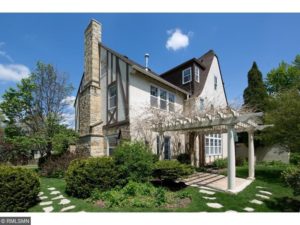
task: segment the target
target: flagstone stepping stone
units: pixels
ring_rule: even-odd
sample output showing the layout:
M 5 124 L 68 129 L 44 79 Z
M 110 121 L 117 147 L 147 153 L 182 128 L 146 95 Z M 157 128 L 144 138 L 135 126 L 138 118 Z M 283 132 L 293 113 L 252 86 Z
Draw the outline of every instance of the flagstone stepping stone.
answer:
M 50 201 L 46 201 L 48 202 L 40 202 L 41 207 L 42 206 L 46 205 L 50 205 L 54 202 Z
M 218 203 L 207 203 L 208 206 L 212 208 L 221 208 L 224 206 Z
M 246 207 L 242 210 L 249 212 L 253 212 L 254 210 L 254 209 L 250 207 Z
M 208 190 L 213 191 L 215 190 L 209 187 L 201 186 L 200 189 Z
M 74 207 L 76 206 L 72 205 L 61 209 L 60 211 L 62 212 L 70 210 L 76 208 Z
M 199 192 L 204 194 L 213 195 L 215 194 L 215 192 L 206 190 L 201 190 L 203 189 L 199 190 Z
M 272 193 L 267 191 L 260 190 L 259 192 L 264 194 L 271 195 L 272 195 Z
M 49 194 L 54 195 L 60 194 L 60 191 L 53 191 Z
M 40 192 L 39 191 L 38 196 L 42 196 L 44 193 L 45 192 Z
M 66 198 L 62 195 L 60 195 L 58 196 L 51 199 L 52 200 L 56 200 L 62 199 Z
M 47 189 L 50 190 L 52 191 L 56 189 L 55 187 L 51 187 Z
M 43 208 L 44 212 L 52 212 L 54 208 L 51 206 Z
M 233 210 L 229 210 L 224 212 L 231 212 L 236 213 L 238 212 Z
M 42 200 L 49 198 L 46 196 L 40 196 L 39 199 Z
M 57 204 L 64 205 L 69 204 L 71 201 L 67 199 L 63 199 L 60 201 L 61 202 Z
M 256 186 L 257 189 L 265 189 L 265 187 L 260 186 Z
M 259 200 L 255 199 L 251 200 L 250 203 L 251 203 L 260 205 L 264 203 L 263 202 Z
M 196 184 L 192 184 L 189 186 L 194 187 L 200 187 Z
M 204 199 L 211 200 L 216 200 L 216 197 L 209 197 L 203 196 Z
M 256 195 L 256 196 L 264 199 L 270 199 L 270 197 L 265 195 L 257 194 Z

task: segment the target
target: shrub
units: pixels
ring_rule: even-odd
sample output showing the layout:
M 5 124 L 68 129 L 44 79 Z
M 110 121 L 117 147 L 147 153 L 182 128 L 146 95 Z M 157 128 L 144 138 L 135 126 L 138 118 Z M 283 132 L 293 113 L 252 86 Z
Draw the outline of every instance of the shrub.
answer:
M 163 161 L 159 161 L 154 165 L 153 176 L 158 178 L 161 180 L 175 180 L 179 178 L 184 177 L 193 173 L 194 171 L 192 167 L 188 165 L 184 164 L 182 164 L 176 160 L 161 160 Z
M 190 165 L 191 163 L 190 155 L 186 153 L 181 153 L 183 154 L 179 154 L 177 157 L 177 160 L 181 163 Z
M 294 193 L 294 195 L 300 195 L 300 168 L 298 168 L 293 166 L 285 169 L 282 173 L 282 177 L 287 185 L 291 187 L 293 189 Z
M 291 153 L 290 156 L 290 163 L 296 165 L 300 165 L 300 153 Z
M 81 198 L 85 198 L 89 197 L 94 189 L 98 189 L 104 191 L 109 189 L 115 187 L 118 182 L 118 174 L 117 169 L 112 158 L 108 157 L 100 157 L 102 158 L 97 158 L 79 159 L 73 160 L 70 164 L 65 175 L 66 185 L 66 193 L 73 196 Z
M 0 207 L 0 212 L 22 212 L 26 211 L 36 203 L 38 195 L 40 189 L 40 185 L 38 176 L 32 171 L 28 169 L 15 167 L 5 166 L 0 166 L 0 200 L 1 198 Z
M 110 191 L 102 192 L 98 190 L 94 190 L 92 194 L 90 200 L 95 203 L 97 200 L 101 200 L 105 202 L 105 207 L 110 208 L 114 207 L 137 208 L 148 208 L 153 207 L 160 206 L 167 202 L 169 198 L 170 199 L 174 199 L 173 193 L 167 192 L 162 188 L 155 188 L 152 184 L 148 183 L 139 183 L 130 181 L 122 188 L 116 188 Z
M 41 160 L 39 164 L 40 166 L 40 174 L 43 176 L 54 178 L 60 178 L 64 177 L 64 175 L 68 167 L 72 160 L 85 157 L 84 155 L 77 153 L 75 154 L 67 152 L 61 155 L 52 155 L 48 157 L 44 157 L 43 161 Z
M 244 166 L 248 165 L 247 159 L 245 158 L 237 157 L 236 160 L 236 166 Z
M 122 183 L 124 186 L 128 181 L 145 182 L 150 180 L 153 164 L 153 158 L 152 154 L 145 144 L 138 142 L 124 142 L 118 146 L 113 156 L 120 175 L 123 178 Z
M 212 165 L 217 168 L 220 169 L 227 168 L 227 164 L 228 166 L 227 162 L 227 158 L 223 158 L 225 159 L 218 159 L 214 160 L 213 164 Z

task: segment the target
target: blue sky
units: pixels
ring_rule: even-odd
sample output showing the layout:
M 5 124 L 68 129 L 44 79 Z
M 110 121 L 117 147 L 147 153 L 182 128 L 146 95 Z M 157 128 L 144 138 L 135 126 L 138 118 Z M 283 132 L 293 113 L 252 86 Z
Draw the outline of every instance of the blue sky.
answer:
M 103 26 L 102 40 L 104 44 L 144 65 L 144 53 L 150 53 L 150 68 L 157 73 L 161 73 L 193 57 L 198 57 L 211 49 L 215 51 L 219 58 L 227 95 L 229 101 L 238 98 L 242 98 L 243 91 L 247 84 L 247 73 L 255 59 L 264 76 L 282 60 L 291 62 L 297 54 L 300 54 L 300 31 L 299 26 L 300 14 L 211 14 L 207 13 L 197 14 L 119 14 L 100 13 L 96 14 L 0 14 L 0 96 L 8 86 L 14 86 L 16 81 L 34 69 L 37 60 L 55 65 L 59 70 L 67 73 L 76 90 L 83 71 L 83 33 L 90 19 L 94 18 L 101 22 Z M 173 39 L 167 44 L 168 39 L 173 35 Z

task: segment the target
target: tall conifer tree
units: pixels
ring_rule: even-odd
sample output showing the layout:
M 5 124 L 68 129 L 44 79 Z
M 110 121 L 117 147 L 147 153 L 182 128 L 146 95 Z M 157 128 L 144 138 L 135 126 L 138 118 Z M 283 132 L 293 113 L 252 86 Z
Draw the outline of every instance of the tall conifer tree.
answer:
M 243 97 L 244 99 L 244 104 L 249 107 L 254 109 L 254 111 L 263 111 L 265 110 L 266 100 L 268 96 L 266 88 L 263 82 L 262 75 L 262 74 L 259 70 L 257 65 L 254 61 L 252 67 L 249 71 L 248 74 L 248 86 L 244 91 Z

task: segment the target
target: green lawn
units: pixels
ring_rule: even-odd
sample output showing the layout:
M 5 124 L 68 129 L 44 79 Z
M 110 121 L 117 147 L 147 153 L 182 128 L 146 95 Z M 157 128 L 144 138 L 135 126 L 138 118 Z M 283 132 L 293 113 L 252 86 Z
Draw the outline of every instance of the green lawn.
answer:
M 67 196 L 64 192 L 65 184 L 64 180 L 60 179 L 46 178 L 41 178 L 41 191 L 50 197 L 49 187 L 54 187 L 72 202 L 68 205 L 74 205 L 77 207 L 68 211 L 73 212 L 85 211 L 88 212 L 105 212 L 109 211 L 118 212 L 123 211 L 130 212 L 137 211 L 141 212 L 150 211 L 166 211 L 189 212 L 199 212 L 203 211 L 210 212 L 223 212 L 229 210 L 233 210 L 241 212 L 244 212 L 243 208 L 248 207 L 254 208 L 256 212 L 270 212 L 293 211 L 299 212 L 300 206 L 300 198 L 293 197 L 292 190 L 289 188 L 283 185 L 279 178 L 276 178 L 274 170 L 257 167 L 257 179 L 241 193 L 234 195 L 223 193 L 215 193 L 216 200 L 208 200 L 201 198 L 206 195 L 199 192 L 199 188 L 189 187 L 184 188 L 184 190 L 190 193 L 192 197 L 192 202 L 185 208 L 170 209 L 162 208 L 116 208 L 110 209 L 100 208 L 85 200 L 75 198 Z M 258 186 L 266 187 L 264 190 L 274 193 L 269 200 L 263 200 L 263 205 L 257 205 L 249 202 L 251 199 L 260 199 L 254 195 L 260 190 L 255 187 Z M 224 207 L 220 209 L 212 209 L 205 204 L 209 202 L 216 202 L 222 204 Z M 247 173 L 247 167 L 237 168 L 237 175 L 241 177 L 245 177 Z M 53 205 L 54 209 L 54 212 L 59 212 L 61 208 L 66 207 L 59 205 L 59 201 L 55 200 Z M 43 207 L 38 204 L 30 209 L 31 212 L 43 212 Z

